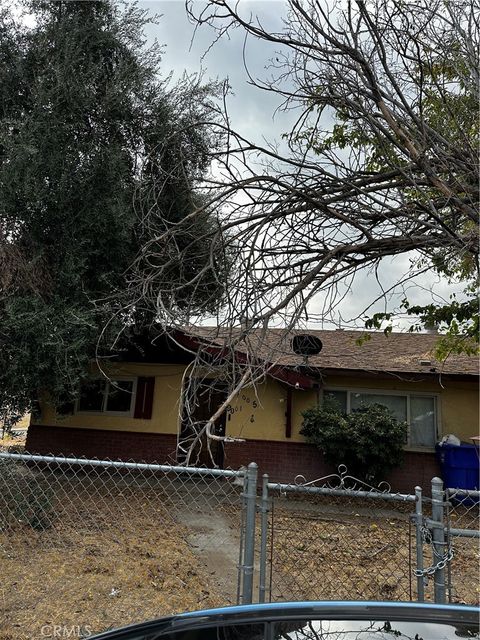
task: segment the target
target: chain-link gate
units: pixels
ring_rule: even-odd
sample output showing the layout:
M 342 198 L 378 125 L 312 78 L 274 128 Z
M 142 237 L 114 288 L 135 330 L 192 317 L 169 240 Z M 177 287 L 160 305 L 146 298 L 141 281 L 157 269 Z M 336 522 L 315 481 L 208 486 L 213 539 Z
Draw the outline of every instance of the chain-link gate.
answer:
M 413 494 L 392 493 L 386 484 L 374 487 L 348 475 L 344 466 L 337 473 L 310 483 L 299 475 L 292 484 L 270 483 L 267 475 L 258 483 L 256 463 L 237 471 L 0 453 L 0 601 L 4 614 L 3 629 L 18 639 L 50 635 L 39 631 L 44 623 L 73 624 L 90 632 L 170 613 L 221 605 L 284 600 L 407 600 L 478 603 L 478 535 L 480 492 L 443 488 L 441 479 L 432 480 L 432 497 L 426 497 L 418 486 Z
M 446 513 L 446 525 L 447 547 L 451 549 L 454 554 L 454 558 L 447 566 L 446 587 L 448 601 L 454 603 L 480 604 L 480 587 L 478 570 L 480 565 L 480 492 L 457 489 L 446 489 L 446 499 L 445 503 Z M 472 585 L 475 585 L 475 591 L 474 598 L 472 598 Z
M 265 476 L 259 510 L 261 514 L 259 588 L 260 600 L 413 600 L 417 598 L 416 583 L 413 574 L 415 567 L 415 495 L 391 493 L 387 484 L 374 487 L 348 475 L 346 468 L 340 467 L 339 473 L 308 483 L 298 476 L 293 484 L 269 483 Z
M 423 497 L 421 489 L 417 488 L 416 518 L 417 544 L 417 568 L 415 572 L 418 583 L 419 601 L 432 600 L 438 603 L 451 602 L 469 604 L 478 604 L 480 591 L 478 580 L 480 524 L 480 492 L 476 490 L 454 489 L 448 488 L 444 490 L 442 480 L 434 477 L 431 488 L 432 499 Z
M 386 482 L 374 487 L 348 475 L 342 466 L 338 473 L 308 483 L 299 475 L 293 484 L 270 483 L 267 476 L 263 477 L 262 492 L 258 506 L 260 524 L 258 538 L 258 580 L 260 601 L 297 600 L 409 600 L 479 604 L 478 572 L 479 558 L 479 491 L 444 489 L 439 478 L 432 479 L 431 497 L 424 497 L 421 487 L 416 487 L 414 494 L 391 493 Z

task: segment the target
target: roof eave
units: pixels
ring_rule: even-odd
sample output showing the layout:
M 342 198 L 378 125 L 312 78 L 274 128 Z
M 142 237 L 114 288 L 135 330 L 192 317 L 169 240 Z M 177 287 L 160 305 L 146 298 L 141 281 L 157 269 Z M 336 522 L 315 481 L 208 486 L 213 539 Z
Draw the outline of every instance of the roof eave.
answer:
M 319 373 L 323 376 L 341 376 L 369 378 L 381 378 L 391 380 L 392 378 L 404 380 L 413 380 L 417 381 L 439 379 L 445 380 L 466 381 L 478 381 L 480 374 L 443 372 L 441 370 L 424 372 L 404 370 L 372 370 L 345 368 L 318 368 Z

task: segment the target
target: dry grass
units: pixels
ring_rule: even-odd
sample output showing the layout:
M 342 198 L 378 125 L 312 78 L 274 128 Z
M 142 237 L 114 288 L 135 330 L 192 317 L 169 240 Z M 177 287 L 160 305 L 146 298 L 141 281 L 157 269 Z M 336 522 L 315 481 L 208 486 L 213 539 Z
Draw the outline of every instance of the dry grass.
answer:
M 411 587 L 409 576 L 409 545 L 410 537 L 408 521 L 392 518 L 387 519 L 358 517 L 341 514 L 324 518 L 295 514 L 278 513 L 275 520 L 274 543 L 274 581 L 280 591 L 294 593 L 295 599 L 318 600 L 344 599 L 351 600 L 409 600 Z
M 0 632 L 0 640 L 21 640 L 29 638 L 51 637 L 41 631 L 44 625 L 76 625 L 96 631 L 173 613 L 223 604 L 208 573 L 186 543 L 186 531 L 180 526 L 172 527 L 169 519 L 161 521 L 136 515 L 133 525 L 122 518 L 122 522 L 97 532 L 75 529 L 70 526 L 56 527 L 54 539 L 49 531 L 38 533 L 27 527 L 0 535 L 1 561 L 1 595 L 4 618 Z
M 5 434 L 2 439 L 0 430 L 0 451 L 23 452 L 25 447 L 26 435 L 26 431 L 28 427 L 30 419 L 30 415 L 26 415 L 16 424 L 16 428 L 25 430 L 19 433 L 14 432 L 13 434 Z
M 0 497 L 0 502 L 13 516 L 3 520 L 4 532 L 0 531 L 0 607 L 3 613 L 0 640 L 21 640 L 52 637 L 41 631 L 44 625 L 76 626 L 96 631 L 172 613 L 228 604 L 213 572 L 217 558 L 212 554 L 209 567 L 189 543 L 192 523 L 186 518 L 183 525 L 174 520 L 175 506 L 183 495 L 183 482 L 166 486 L 135 485 L 132 478 L 87 477 L 48 477 L 15 467 L 16 492 Z M 414 529 L 409 523 L 411 504 L 385 510 L 379 501 L 351 504 L 326 498 L 310 504 L 277 500 L 275 504 L 273 546 L 273 599 L 355 599 L 406 600 L 416 597 L 412 572 L 415 566 Z M 451 566 L 454 601 L 478 603 L 478 544 L 474 539 L 456 540 L 456 556 Z M 238 527 L 238 504 L 226 501 L 207 508 L 208 498 L 216 488 L 204 485 L 195 494 L 189 484 L 189 507 L 210 518 L 209 513 L 221 511 L 226 527 Z M 474 528 L 479 510 L 457 508 L 452 516 L 455 526 Z M 20 517 L 11 507 L 21 505 L 20 495 L 27 506 Z M 225 548 L 226 533 L 219 530 L 218 547 Z M 430 580 L 426 597 L 432 600 L 432 584 Z M 40 507 L 43 517 L 39 521 L 36 514 Z
M 452 541 L 455 555 L 449 566 L 452 589 L 452 601 L 457 602 L 480 605 L 480 540 L 472 538 L 453 537 Z M 453 501 L 450 506 L 450 527 L 459 529 L 480 530 L 480 505 L 472 503 L 467 500 L 464 504 Z
M 19 430 L 22 429 L 27 429 L 30 423 L 30 421 L 31 415 L 28 413 L 23 416 L 20 419 L 17 423 L 15 423 L 14 427 Z
M 414 527 L 409 525 L 408 513 L 375 510 L 373 503 L 369 513 L 365 508 L 358 514 L 358 506 L 332 505 L 330 500 L 330 513 L 318 516 L 319 509 L 309 512 L 280 508 L 275 515 L 273 538 L 273 573 L 272 588 L 274 599 L 321 600 L 328 599 L 391 600 L 403 601 L 417 598 L 416 579 L 413 574 L 416 565 Z M 479 603 L 479 554 L 478 541 L 471 539 L 456 539 L 455 544 L 455 557 L 451 565 L 452 577 L 452 601 L 473 604 Z M 431 578 L 426 588 L 426 601 L 433 601 L 433 581 Z M 432 563 L 430 546 L 424 546 L 425 567 Z

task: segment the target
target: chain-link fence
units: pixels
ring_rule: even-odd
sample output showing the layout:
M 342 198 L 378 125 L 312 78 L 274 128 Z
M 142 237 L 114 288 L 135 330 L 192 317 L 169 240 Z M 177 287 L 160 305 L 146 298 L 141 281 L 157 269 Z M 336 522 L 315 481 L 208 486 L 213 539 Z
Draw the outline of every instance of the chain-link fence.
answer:
M 176 612 L 237 603 L 239 596 L 239 566 L 244 472 L 238 472 L 116 462 L 59 458 L 1 453 L 0 458 L 0 604 L 3 614 L 0 638 L 46 638 L 52 625 L 74 625 L 87 633 Z
M 447 595 L 449 602 L 457 603 L 480 604 L 480 585 L 479 576 L 480 556 L 479 535 L 480 525 L 480 492 L 457 489 L 446 489 L 445 503 L 446 513 L 446 544 L 452 558 L 447 564 L 447 573 L 446 577 Z
M 411 518 L 415 511 L 415 496 L 396 494 L 366 486 L 344 473 L 309 484 L 276 484 L 264 482 L 264 504 L 269 513 L 261 515 L 267 530 L 260 542 L 260 567 L 265 560 L 265 600 L 409 600 L 416 599 L 415 564 L 415 528 Z M 262 541 L 265 550 L 262 559 Z
M 55 625 L 76 625 L 76 636 L 166 614 L 240 602 L 291 600 L 409 600 L 478 603 L 478 534 L 480 492 L 444 489 L 440 479 L 432 480 L 432 498 L 424 497 L 418 486 L 413 494 L 395 494 L 381 487 L 374 488 L 348 475 L 344 467 L 336 474 L 309 484 L 300 476 L 293 484 L 270 483 L 266 475 L 260 488 L 254 462 L 245 470 L 233 471 L 28 455 L 0 452 L 0 605 L 4 616 L 0 640 L 47 637 Z
M 372 487 L 348 475 L 345 467 L 337 474 L 307 484 L 300 476 L 293 485 L 268 483 L 268 477 L 264 476 L 262 497 L 259 505 L 260 521 L 258 538 L 259 590 L 260 600 L 413 600 L 442 603 L 446 601 L 478 605 L 480 591 L 478 577 L 479 555 L 479 492 L 456 489 L 444 489 L 441 479 L 432 478 L 431 497 L 424 497 L 421 487 L 416 487 L 414 494 L 394 494 L 386 486 Z

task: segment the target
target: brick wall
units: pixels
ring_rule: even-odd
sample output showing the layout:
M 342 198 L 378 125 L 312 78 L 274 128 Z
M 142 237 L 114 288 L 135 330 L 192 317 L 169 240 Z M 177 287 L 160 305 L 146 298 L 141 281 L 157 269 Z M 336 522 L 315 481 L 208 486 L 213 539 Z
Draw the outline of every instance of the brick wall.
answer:
M 267 472 L 272 481 L 292 483 L 296 475 L 301 474 L 308 480 L 316 479 L 333 472 L 333 468 L 327 466 L 322 455 L 316 447 L 305 443 L 291 442 L 280 442 L 256 440 L 248 440 L 243 443 L 225 443 L 225 466 L 235 469 L 252 461 L 257 463 L 259 467 L 259 476 Z
M 411 452 L 407 451 L 404 455 L 404 461 L 402 466 L 393 470 L 386 479 L 391 485 L 394 490 L 404 493 L 413 493 L 416 485 L 422 487 L 425 495 L 430 495 L 431 491 L 431 481 L 433 477 L 441 477 L 441 470 L 434 453 Z
M 225 465 L 234 469 L 253 461 L 259 465 L 259 474 L 268 473 L 271 481 L 293 483 L 296 475 L 302 474 L 308 482 L 335 472 L 334 469 L 326 464 L 322 455 L 315 446 L 305 443 L 261 441 L 250 440 L 243 443 L 230 443 L 225 445 Z M 404 493 L 413 493 L 416 485 L 422 486 L 425 494 L 430 494 L 431 479 L 435 476 L 440 476 L 440 469 L 434 453 L 405 452 L 404 463 L 401 467 L 391 472 L 385 479 L 391 486 L 393 491 Z
M 140 433 L 133 432 L 30 425 L 27 436 L 26 450 L 32 453 L 49 454 L 49 453 L 90 457 L 166 463 L 175 463 L 176 435 Z M 226 443 L 224 467 L 236 469 L 253 461 L 258 464 L 260 478 L 263 473 L 268 473 L 271 481 L 293 483 L 296 475 L 302 474 L 308 482 L 332 473 L 334 469 L 326 464 L 322 455 L 315 446 L 305 443 L 250 440 L 243 443 Z M 426 495 L 430 493 L 429 488 L 432 477 L 440 475 L 440 469 L 433 453 L 406 452 L 403 466 L 395 470 L 384 479 L 391 484 L 392 490 L 412 494 L 416 485 L 422 486 Z
M 26 450 L 31 453 L 45 454 L 58 454 L 100 458 L 142 461 L 152 463 L 175 463 L 176 435 L 164 434 L 140 433 L 120 431 L 73 428 L 40 425 L 31 425 L 27 431 Z

